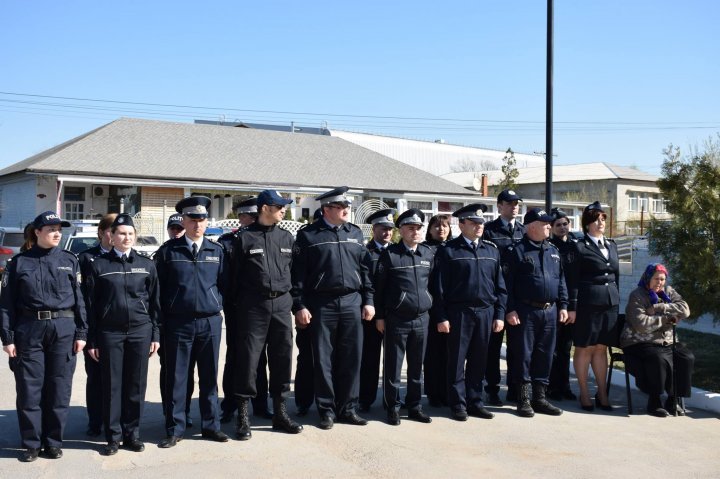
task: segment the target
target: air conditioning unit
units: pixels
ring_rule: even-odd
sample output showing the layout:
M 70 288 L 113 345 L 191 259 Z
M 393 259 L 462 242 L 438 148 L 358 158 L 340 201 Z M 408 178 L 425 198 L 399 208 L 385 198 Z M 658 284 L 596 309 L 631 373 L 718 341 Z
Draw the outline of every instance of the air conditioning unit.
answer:
M 109 186 L 107 185 L 93 185 L 92 189 L 94 198 L 107 198 L 108 196 L 109 190 Z

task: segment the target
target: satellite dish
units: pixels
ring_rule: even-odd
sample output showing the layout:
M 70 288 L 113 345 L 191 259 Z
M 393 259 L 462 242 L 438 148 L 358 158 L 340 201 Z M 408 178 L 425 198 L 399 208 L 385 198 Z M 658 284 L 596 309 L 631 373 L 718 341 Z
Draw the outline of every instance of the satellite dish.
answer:
M 480 178 L 474 176 L 472 184 L 474 189 L 477 191 L 481 191 L 482 187 L 482 182 Z

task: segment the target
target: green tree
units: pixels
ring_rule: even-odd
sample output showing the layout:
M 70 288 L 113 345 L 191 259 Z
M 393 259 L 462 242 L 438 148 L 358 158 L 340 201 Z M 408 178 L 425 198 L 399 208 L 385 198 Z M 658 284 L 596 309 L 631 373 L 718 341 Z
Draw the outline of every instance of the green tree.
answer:
M 517 168 L 517 163 L 512 149 L 508 148 L 503 159 L 503 163 L 501 169 L 503 176 L 502 180 L 497 185 L 499 191 L 506 189 L 514 189 L 518 187 L 515 181 L 519 177 L 519 172 Z
M 702 151 L 698 149 L 687 156 L 683 156 L 679 148 L 671 145 L 663 152 L 665 156 L 662 167 L 662 177 L 657 183 L 667 203 L 667 209 L 673 216 L 671 221 L 653 220 L 648 231 L 650 238 L 650 252 L 663 257 L 669 269 L 671 283 L 689 303 L 693 319 L 708 312 L 713 315 L 716 323 L 720 321 L 720 146 L 720 133 L 716 139 L 711 138 L 706 142 Z

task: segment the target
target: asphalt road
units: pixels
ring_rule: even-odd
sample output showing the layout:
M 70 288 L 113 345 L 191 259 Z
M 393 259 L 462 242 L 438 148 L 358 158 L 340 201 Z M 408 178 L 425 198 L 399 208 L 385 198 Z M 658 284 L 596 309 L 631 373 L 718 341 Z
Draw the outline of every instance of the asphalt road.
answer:
M 517 417 L 512 407 L 493 408 L 497 415 L 492 421 L 472 418 L 462 424 L 450 419 L 448 410 L 425 407 L 433 419 L 432 424 L 421 424 L 406 420 L 398 427 L 386 425 L 382 408 L 377 403 L 369 415 L 370 425 L 362 427 L 339 424 L 329 431 L 319 430 L 316 411 L 299 420 L 306 428 L 298 436 L 271 431 L 270 421 L 253 418 L 253 438 L 246 442 L 214 443 L 201 439 L 197 425 L 176 448 L 164 450 L 155 446 L 164 436 L 158 381 L 159 364 L 156 357 L 151 359 L 147 400 L 142 426 L 142 438 L 146 443 L 145 453 L 135 453 L 123 450 L 111 458 L 99 454 L 104 442 L 85 437 L 86 419 L 84 404 L 85 375 L 81 356 L 77 365 L 69 420 L 65 435 L 64 458 L 57 460 L 39 459 L 29 465 L 18 461 L 19 434 L 15 409 L 14 378 L 7 367 L 0 367 L 0 478 L 116 478 L 192 478 L 203 479 L 235 476 L 244 478 L 307 477 L 388 477 L 392 478 L 443 477 L 451 478 L 582 477 L 720 477 L 720 422 L 718 417 L 702 411 L 693 411 L 686 417 L 660 419 L 644 414 L 645 397 L 639 394 L 635 397 L 636 415 L 627 418 L 623 388 L 614 387 L 610 398 L 616 407 L 613 413 L 582 411 L 577 403 L 559 402 L 566 412 L 560 417 L 537 416 L 531 419 Z M 234 425 L 227 423 L 222 429 L 233 437 Z M 197 423 L 199 415 L 195 398 L 192 413 Z

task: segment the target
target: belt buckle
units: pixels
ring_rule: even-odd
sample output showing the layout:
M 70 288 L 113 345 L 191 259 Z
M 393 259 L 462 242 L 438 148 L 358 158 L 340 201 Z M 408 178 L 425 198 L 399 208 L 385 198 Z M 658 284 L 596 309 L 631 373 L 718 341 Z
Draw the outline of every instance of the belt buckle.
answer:
M 546 310 L 551 308 L 552 307 L 552 303 L 545 303 L 543 306 L 543 310 Z
M 37 311 L 37 319 L 40 320 L 51 320 L 52 318 L 52 312 L 50 311 Z
M 272 299 L 272 298 L 276 298 L 278 296 L 278 292 L 275 291 L 271 291 L 268 295 L 268 297 Z

